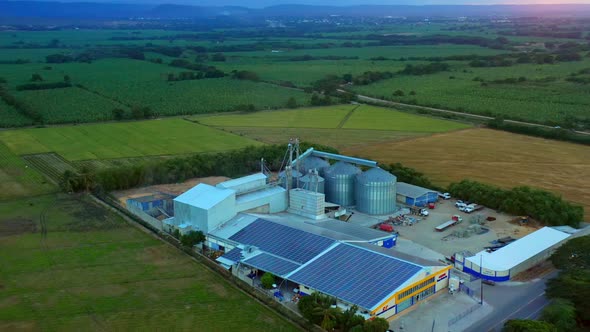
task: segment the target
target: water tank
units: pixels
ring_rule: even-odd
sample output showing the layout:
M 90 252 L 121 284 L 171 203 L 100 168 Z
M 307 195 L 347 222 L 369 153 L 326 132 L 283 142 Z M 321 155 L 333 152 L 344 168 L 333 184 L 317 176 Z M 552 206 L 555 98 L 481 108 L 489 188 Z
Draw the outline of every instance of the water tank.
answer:
M 324 193 L 325 183 L 325 182 L 324 178 L 318 175 L 313 175 L 309 173 L 304 176 L 300 178 L 300 183 L 299 187 L 307 190 L 314 191 L 320 193 Z
M 322 175 L 323 177 L 324 171 L 326 168 L 330 167 L 330 164 L 325 160 L 321 158 L 314 156 L 308 156 L 301 161 L 299 166 L 300 170 L 303 174 L 307 174 L 310 170 L 316 169 L 321 177 Z
M 292 169 L 291 172 L 292 177 L 292 181 L 291 185 L 289 189 L 297 188 L 297 179 L 302 177 L 302 174 L 294 169 Z M 286 188 L 285 182 L 286 178 L 286 174 L 285 171 L 283 171 L 279 173 L 279 184 L 284 188 Z
M 396 184 L 397 178 L 388 172 L 380 168 L 372 168 L 356 176 L 355 196 L 356 200 L 356 209 L 360 212 L 375 215 L 389 214 L 395 212 L 396 208 Z
M 344 206 L 351 206 L 355 204 L 355 197 L 354 193 L 355 185 L 355 178 L 357 174 L 361 173 L 361 170 L 357 167 L 345 162 L 338 162 L 327 168 L 326 168 L 324 172 L 326 201 Z

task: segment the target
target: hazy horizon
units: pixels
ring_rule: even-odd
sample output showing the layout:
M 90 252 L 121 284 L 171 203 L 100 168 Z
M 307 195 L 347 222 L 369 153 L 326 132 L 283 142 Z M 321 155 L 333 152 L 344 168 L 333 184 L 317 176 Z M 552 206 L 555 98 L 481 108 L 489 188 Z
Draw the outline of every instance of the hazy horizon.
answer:
M 357 5 L 414 5 L 418 6 L 431 5 L 536 5 L 545 5 L 550 4 L 554 5 L 567 4 L 590 4 L 590 0 L 564 0 L 560 1 L 552 0 L 523 0 L 519 1 L 511 0 L 422 0 L 415 1 L 405 0 L 390 1 L 392 0 L 373 0 L 369 1 L 349 0 L 324 0 L 320 1 L 308 0 L 252 0 L 248 1 L 230 0 L 126 0 L 8 0 L 15 2 L 35 1 L 56 2 L 83 2 L 106 3 L 133 4 L 179 4 L 201 6 L 223 6 L 230 5 L 248 7 L 263 7 L 275 5 L 293 4 L 314 5 L 344 6 Z

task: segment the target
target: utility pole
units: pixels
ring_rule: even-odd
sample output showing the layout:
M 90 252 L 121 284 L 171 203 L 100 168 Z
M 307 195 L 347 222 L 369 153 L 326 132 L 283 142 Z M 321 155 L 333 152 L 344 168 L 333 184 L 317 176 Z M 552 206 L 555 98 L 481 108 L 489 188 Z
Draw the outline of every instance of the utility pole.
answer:
M 482 266 L 483 258 L 483 254 L 480 254 L 480 305 L 483 305 L 483 264 Z

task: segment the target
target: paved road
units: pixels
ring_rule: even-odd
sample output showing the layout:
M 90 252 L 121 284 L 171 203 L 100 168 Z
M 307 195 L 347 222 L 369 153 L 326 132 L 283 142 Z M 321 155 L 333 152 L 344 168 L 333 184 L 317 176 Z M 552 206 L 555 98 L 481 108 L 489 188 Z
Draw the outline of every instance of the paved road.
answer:
M 492 117 L 479 115 L 436 108 L 415 105 L 407 104 L 385 100 L 362 95 L 357 95 L 359 101 L 371 102 L 375 103 L 379 103 L 391 106 L 399 106 L 425 110 L 443 113 L 452 114 L 468 117 L 481 120 L 490 120 L 495 119 Z M 546 125 L 519 121 L 513 120 L 504 120 L 505 122 L 510 123 L 529 126 L 547 128 L 554 128 Z M 590 132 L 580 131 L 573 130 L 574 132 L 579 134 L 586 135 L 590 135 Z M 347 92 L 344 90 L 337 90 L 340 92 Z
M 545 296 L 546 281 L 556 276 L 558 272 L 554 271 L 538 281 L 516 286 L 512 285 L 506 286 L 499 284 L 495 286 L 488 286 L 484 287 L 484 300 L 494 307 L 494 311 L 484 319 L 464 331 L 468 332 L 483 332 L 500 331 L 507 320 L 512 319 L 537 319 L 543 308 L 549 304 L 549 300 Z

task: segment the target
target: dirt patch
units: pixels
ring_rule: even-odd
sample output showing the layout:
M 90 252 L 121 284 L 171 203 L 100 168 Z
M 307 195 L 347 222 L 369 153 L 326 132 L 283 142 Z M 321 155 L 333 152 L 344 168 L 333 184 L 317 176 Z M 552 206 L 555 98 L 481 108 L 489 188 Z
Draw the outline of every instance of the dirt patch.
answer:
M 535 266 L 531 268 L 516 275 L 515 277 L 511 278 L 511 281 L 521 281 L 525 282 L 540 278 L 556 270 L 551 261 L 547 260 L 542 263 Z
M 0 299 L 0 309 L 3 308 L 5 308 L 19 304 L 20 302 L 19 298 L 16 296 L 12 296 L 2 299 Z
M 26 322 L 11 322 L 3 323 L 5 322 L 0 322 L 0 331 L 37 331 L 39 330 L 35 322 L 28 322 L 24 321 Z
M 117 284 L 112 284 L 110 285 L 94 285 L 90 287 L 78 287 L 69 289 L 68 291 L 76 295 L 89 295 L 95 297 L 111 297 L 120 296 L 126 293 L 128 290 L 127 288 Z
M 0 237 L 12 236 L 27 233 L 35 233 L 37 229 L 37 224 L 32 220 L 24 218 L 18 218 L 14 219 L 0 221 Z
M 141 252 L 138 253 L 138 258 L 140 261 L 148 263 L 158 267 L 167 266 L 174 262 L 174 257 L 171 257 L 170 253 L 166 247 L 160 246 L 155 246 L 151 247 L 144 248 Z
M 127 199 L 149 195 L 162 192 L 174 195 L 180 195 L 198 184 L 203 183 L 211 185 L 215 185 L 219 183 L 230 179 L 231 178 L 220 176 L 215 177 L 193 178 L 181 183 L 173 184 L 166 184 L 156 185 L 113 192 L 112 194 L 118 199 L 124 207 Z
M 209 287 L 214 293 L 222 297 L 226 297 L 228 294 L 227 290 L 226 289 L 222 284 L 218 283 L 212 283 Z

